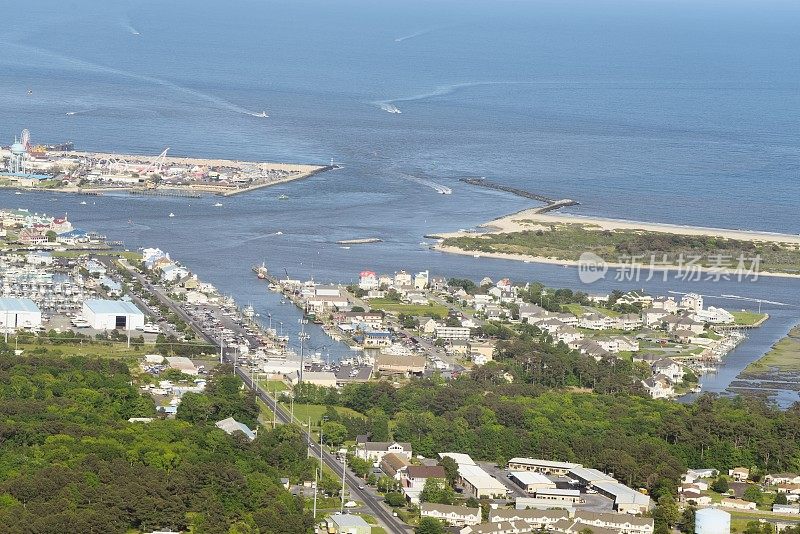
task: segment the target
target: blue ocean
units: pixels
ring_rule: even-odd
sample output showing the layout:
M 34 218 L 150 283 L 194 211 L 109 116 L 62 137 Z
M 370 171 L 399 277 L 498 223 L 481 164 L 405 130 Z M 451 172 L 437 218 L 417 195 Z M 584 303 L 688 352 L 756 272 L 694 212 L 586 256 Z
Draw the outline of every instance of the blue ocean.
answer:
M 0 205 L 67 214 L 79 226 L 100 231 L 132 248 L 158 245 L 239 300 L 296 328 L 297 311 L 280 303 L 251 276 L 250 265 L 264 261 L 272 271 L 327 281 L 349 281 L 364 267 L 380 272 L 429 269 L 435 274 L 537 280 L 559 287 L 579 287 L 575 269 L 440 254 L 425 247 L 425 234 L 467 228 L 532 204 L 519 197 L 466 185 L 457 179 L 472 175 L 553 197 L 579 200 L 571 213 L 685 224 L 800 233 L 796 204 L 800 193 L 800 6 L 795 2 L 597 0 L 593 1 L 322 1 L 44 0 L 4 6 L 4 29 L 0 36 L 0 144 L 8 144 L 25 127 L 37 143 L 75 142 L 77 149 L 157 155 L 168 146 L 172 155 L 340 164 L 343 168 L 305 180 L 225 200 L 222 209 L 211 206 L 217 199 L 180 199 L 104 196 L 81 206 L 78 198 L 53 194 L 0 195 Z M 798 321 L 800 281 L 764 277 L 756 283 L 641 282 L 650 292 L 699 291 L 713 304 L 734 307 L 721 294 L 763 299 L 772 319 L 734 352 L 718 375 L 703 378 L 706 390 L 718 391 Z M 341 356 L 346 350 L 315 330 L 312 340 L 320 351 Z M 342 249 L 336 239 L 381 237 L 381 244 Z M 620 286 L 608 280 L 588 290 L 605 291 Z M 435 186 L 452 187 L 453 195 L 438 195 Z M 735 307 L 753 308 L 756 303 L 737 299 Z M 798 395 L 783 391 L 784 403 Z

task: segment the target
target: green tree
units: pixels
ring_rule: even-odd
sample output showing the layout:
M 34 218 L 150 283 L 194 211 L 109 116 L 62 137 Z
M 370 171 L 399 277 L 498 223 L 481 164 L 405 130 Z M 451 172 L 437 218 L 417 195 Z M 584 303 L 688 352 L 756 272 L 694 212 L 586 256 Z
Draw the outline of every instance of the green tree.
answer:
M 785 493 L 777 493 L 774 502 L 774 504 L 784 504 L 782 505 L 788 504 L 788 502 L 787 497 Z
M 420 495 L 420 501 L 425 502 L 452 505 L 454 502 L 456 497 L 455 492 L 452 487 L 450 487 L 444 479 L 432 478 L 428 478 L 425 483 L 423 490 Z
M 712 483 L 711 488 L 714 491 L 718 493 L 726 493 L 729 489 L 729 483 L 726 477 L 721 475 Z
M 420 521 L 418 525 L 415 530 L 415 534 L 445 534 L 445 528 L 442 522 L 434 518 L 428 517 L 423 517 Z
M 326 443 L 333 446 L 337 446 L 344 442 L 347 436 L 347 428 L 340 423 L 333 421 L 328 421 L 322 425 L 323 438 Z
M 756 505 L 760 505 L 763 500 L 763 493 L 760 487 L 756 485 L 749 485 L 743 493 L 743 498 L 744 500 L 756 503 Z
M 181 403 L 179 404 L 176 416 L 178 419 L 188 421 L 192 423 L 203 423 L 208 422 L 212 412 L 213 407 L 210 398 L 203 394 L 189 392 L 184 394 L 181 399 Z
M 459 478 L 458 470 L 458 466 L 454 459 L 448 456 L 445 456 L 437 463 L 444 468 L 446 474 L 447 482 L 454 488 Z
M 45 235 L 48 242 L 54 242 L 57 240 L 57 236 L 56 232 L 52 230 L 48 230 Z

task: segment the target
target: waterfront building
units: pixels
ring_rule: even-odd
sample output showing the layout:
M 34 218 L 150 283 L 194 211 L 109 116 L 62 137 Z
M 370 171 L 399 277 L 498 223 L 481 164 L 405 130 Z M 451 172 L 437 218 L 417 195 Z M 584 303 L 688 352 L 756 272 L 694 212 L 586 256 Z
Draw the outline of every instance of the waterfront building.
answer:
M 32 299 L 24 298 L 0 298 L 0 324 L 3 332 L 9 332 L 16 331 L 20 329 L 33 329 L 40 328 L 42 323 L 42 313 Z
M 92 328 L 99 330 L 111 330 L 115 329 L 126 330 L 134 330 L 144 328 L 145 319 L 144 315 L 132 302 L 121 300 L 110 300 L 90 299 L 83 302 L 82 315 Z

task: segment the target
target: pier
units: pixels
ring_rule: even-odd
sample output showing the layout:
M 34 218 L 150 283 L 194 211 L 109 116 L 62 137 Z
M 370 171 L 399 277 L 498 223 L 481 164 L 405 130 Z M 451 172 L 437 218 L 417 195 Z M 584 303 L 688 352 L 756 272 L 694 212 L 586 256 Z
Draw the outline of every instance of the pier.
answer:
M 472 185 L 500 191 L 508 192 L 524 198 L 535 200 L 547 205 L 537 209 L 537 213 L 542 213 L 555 210 L 562 207 L 579 205 L 579 202 L 571 199 L 562 199 L 558 200 L 536 193 L 488 181 L 484 178 L 461 178 L 460 181 Z

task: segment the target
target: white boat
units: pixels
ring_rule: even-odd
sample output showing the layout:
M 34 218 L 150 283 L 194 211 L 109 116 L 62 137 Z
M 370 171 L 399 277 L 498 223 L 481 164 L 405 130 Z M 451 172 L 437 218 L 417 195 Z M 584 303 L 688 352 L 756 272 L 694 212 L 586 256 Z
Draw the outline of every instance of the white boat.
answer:
M 346 250 L 348 250 L 352 247 L 348 246 L 341 246 L 340 248 Z
M 214 204 L 214 207 L 222 207 L 223 205 L 222 203 L 218 202 Z
M 23 194 L 19 191 L 15 191 L 14 195 L 15 194 L 16 195 L 20 195 Z
M 264 118 L 268 118 L 268 114 L 264 111 L 262 111 L 262 112 L 254 114 L 255 117 Z
M 283 194 L 278 197 L 279 200 L 287 200 L 289 199 L 288 195 Z
M 171 212 L 170 212 L 168 216 L 168 217 L 172 218 L 175 217 L 175 214 Z
M 245 317 L 250 318 L 254 317 L 255 313 L 255 311 L 251 304 L 249 305 L 244 308 L 243 308 L 242 312 Z
M 82 201 L 81 200 L 80 205 L 87 205 L 86 201 Z
M 145 333 L 152 334 L 160 334 L 161 330 L 158 325 L 150 323 L 146 323 L 141 330 Z

